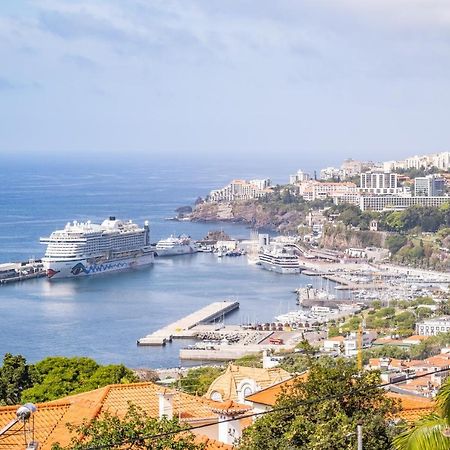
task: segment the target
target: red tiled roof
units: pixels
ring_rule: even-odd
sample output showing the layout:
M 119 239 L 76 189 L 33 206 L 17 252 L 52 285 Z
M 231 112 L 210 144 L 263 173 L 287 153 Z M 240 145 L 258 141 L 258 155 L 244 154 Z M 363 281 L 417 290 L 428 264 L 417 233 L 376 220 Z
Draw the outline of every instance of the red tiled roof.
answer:
M 307 372 L 306 372 L 298 376 L 285 381 L 279 383 L 270 387 L 257 392 L 246 397 L 246 400 L 257 403 L 269 406 L 274 406 L 280 394 L 291 389 L 296 381 L 304 381 L 307 377 Z
M 421 417 L 430 413 L 434 411 L 435 404 L 432 400 L 425 398 L 409 395 L 404 395 L 390 392 L 386 394 L 389 398 L 392 398 L 400 401 L 401 411 L 395 415 L 397 416 L 395 417 L 403 419 L 409 422 L 413 422 Z
M 53 443 L 58 442 L 62 445 L 67 445 L 72 436 L 66 425 L 69 423 L 76 426 L 87 420 L 92 420 L 106 412 L 121 417 L 125 415 L 131 403 L 144 410 L 151 417 L 159 417 L 159 393 L 170 391 L 173 395 L 174 411 L 174 416 L 179 418 L 184 422 L 189 423 L 192 419 L 196 424 L 203 422 L 213 424 L 217 423 L 217 415 L 211 410 L 221 404 L 208 399 L 165 389 L 153 383 L 137 383 L 133 384 L 126 384 L 112 385 L 92 391 L 37 405 L 38 409 L 33 415 L 34 422 L 35 436 L 40 445 L 39 450 L 50 450 Z M 23 435 L 19 434 L 8 434 L 0 440 L 0 449 L 16 450 L 23 450 L 24 446 Z M 0 429 L 16 416 L 17 406 L 0 407 Z M 231 448 L 216 442 L 212 439 L 208 439 L 207 450 Z M 247 408 L 246 405 L 232 403 L 235 408 Z M 15 425 L 14 430 L 17 430 L 19 425 Z

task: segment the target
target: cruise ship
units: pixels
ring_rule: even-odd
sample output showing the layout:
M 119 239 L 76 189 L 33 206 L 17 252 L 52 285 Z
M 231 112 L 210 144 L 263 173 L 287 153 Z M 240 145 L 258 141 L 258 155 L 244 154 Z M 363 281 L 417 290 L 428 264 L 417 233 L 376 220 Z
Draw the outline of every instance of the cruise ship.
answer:
M 79 277 L 135 268 L 152 264 L 154 259 L 154 252 L 149 242 L 149 225 L 147 220 L 142 228 L 131 221 L 121 221 L 112 216 L 99 225 L 89 222 L 77 222 L 67 223 L 64 229 L 54 231 L 49 237 L 41 238 L 40 242 L 48 245 L 42 261 L 48 278 L 52 279 L 74 277 Z
M 176 237 L 172 235 L 169 238 L 161 240 L 157 243 L 155 248 L 157 256 L 173 256 L 177 255 L 190 254 L 198 252 L 198 249 L 196 245 L 189 236 L 183 236 Z
M 264 269 L 277 272 L 283 274 L 298 274 L 301 270 L 299 260 L 297 256 L 293 253 L 288 250 L 284 247 L 275 247 L 263 250 L 263 252 L 259 254 L 259 258 L 260 264 Z

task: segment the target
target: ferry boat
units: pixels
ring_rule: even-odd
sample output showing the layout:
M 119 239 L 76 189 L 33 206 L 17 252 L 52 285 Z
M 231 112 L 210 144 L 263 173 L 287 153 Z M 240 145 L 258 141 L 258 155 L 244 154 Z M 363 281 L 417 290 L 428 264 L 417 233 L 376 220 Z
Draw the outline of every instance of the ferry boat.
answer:
M 142 228 L 131 221 L 125 222 L 111 216 L 99 225 L 89 222 L 79 222 L 75 221 L 67 223 L 64 229 L 54 231 L 49 237 L 41 238 L 40 242 L 48 245 L 42 261 L 48 278 L 55 279 L 60 278 L 79 277 L 134 268 L 152 264 L 154 260 L 154 252 L 149 242 L 149 225 L 147 220 Z
M 273 248 L 265 249 L 259 256 L 260 265 L 265 269 L 283 274 L 296 274 L 300 273 L 301 269 L 299 260 L 297 256 L 289 250 L 283 247 L 281 248 Z
M 198 249 L 196 245 L 189 236 L 185 236 L 183 235 L 175 238 L 172 234 L 169 238 L 161 240 L 157 243 L 155 248 L 157 256 L 173 256 L 177 255 L 190 254 L 198 252 Z

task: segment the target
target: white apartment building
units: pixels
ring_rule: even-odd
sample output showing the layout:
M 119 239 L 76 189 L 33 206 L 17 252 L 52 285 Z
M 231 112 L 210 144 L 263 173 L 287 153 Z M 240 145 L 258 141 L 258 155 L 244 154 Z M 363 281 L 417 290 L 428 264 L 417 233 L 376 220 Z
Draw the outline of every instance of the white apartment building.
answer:
M 271 182 L 270 179 L 263 179 L 261 180 L 253 180 L 249 181 L 245 180 L 234 180 L 222 189 L 212 190 L 208 196 L 208 201 L 215 202 L 241 200 L 247 200 L 264 196 L 270 191 L 270 186 Z
M 341 198 L 343 202 L 345 198 L 355 200 L 358 195 L 358 191 L 355 183 L 349 182 L 323 182 L 315 180 L 311 180 L 306 182 L 300 183 L 299 188 L 299 195 L 308 201 L 318 200 L 322 200 L 328 197 L 335 198 Z
M 322 346 L 324 352 L 332 352 L 338 354 L 342 354 L 347 357 L 352 357 L 357 355 L 358 351 L 358 340 L 357 333 L 353 332 L 346 337 L 341 336 L 337 336 L 332 338 L 324 339 Z M 372 341 L 377 337 L 374 333 L 364 332 L 362 336 L 362 347 L 367 348 L 371 346 Z
M 384 171 L 391 171 L 397 169 L 418 169 L 425 168 L 436 167 L 441 170 L 446 171 L 450 170 L 450 152 L 442 152 L 425 155 L 417 155 L 398 161 L 388 161 L 383 163 Z
M 412 197 L 381 195 L 374 195 L 370 196 L 361 196 L 360 201 L 360 208 L 362 211 L 369 210 L 377 211 L 392 210 L 401 210 L 416 205 L 431 207 L 437 207 L 450 202 L 450 197 L 441 196 L 433 197 Z
M 440 333 L 445 333 L 450 332 L 450 316 L 440 316 L 442 317 L 427 319 L 416 324 L 416 333 L 421 336 L 435 336 Z
M 249 184 L 257 187 L 258 189 L 263 190 L 269 188 L 271 185 L 271 180 L 267 178 L 265 179 L 257 179 L 251 180 L 250 179 Z
M 301 183 L 307 181 L 311 179 L 311 176 L 307 173 L 303 172 L 302 170 L 298 170 L 296 174 L 292 175 L 290 175 L 289 182 L 289 184 L 294 184 Z
M 401 192 L 401 188 L 398 185 L 397 173 L 385 172 L 366 172 L 361 174 L 360 175 L 360 185 L 359 192 L 363 194 L 382 195 L 397 194 Z

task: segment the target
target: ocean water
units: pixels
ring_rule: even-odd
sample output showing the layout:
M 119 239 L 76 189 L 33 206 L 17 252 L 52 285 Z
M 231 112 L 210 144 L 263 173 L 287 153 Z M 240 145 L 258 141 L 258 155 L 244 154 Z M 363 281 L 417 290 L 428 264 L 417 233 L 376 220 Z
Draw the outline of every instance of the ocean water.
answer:
M 275 274 L 247 264 L 246 258 L 219 258 L 211 254 L 198 254 L 169 258 L 157 258 L 154 266 L 136 271 L 54 282 L 40 279 L 0 287 L 0 354 L 7 352 L 23 354 L 32 363 L 49 355 L 82 355 L 91 357 L 102 363 L 123 363 L 131 367 L 172 367 L 180 365 L 178 350 L 190 342 L 178 341 L 161 348 L 136 346 L 137 339 L 213 301 L 232 299 L 240 302 L 240 309 L 226 318 L 227 323 L 242 323 L 250 321 L 269 321 L 276 315 L 295 308 L 294 289 L 312 281 L 319 282 L 300 275 L 286 276 Z M 238 170 L 231 173 L 206 164 L 176 165 L 166 163 L 130 167 L 126 165 L 71 166 L 37 163 L 3 165 L 0 201 L 0 262 L 25 260 L 32 256 L 40 258 L 45 250 L 38 240 L 72 220 L 101 221 L 110 215 L 142 222 L 150 219 L 152 243 L 171 234 L 185 233 L 200 239 L 210 230 L 221 229 L 238 239 L 248 237 L 250 230 L 243 225 L 178 222 L 167 221 L 177 207 L 193 203 L 198 196 L 205 196 L 211 189 L 226 183 Z

